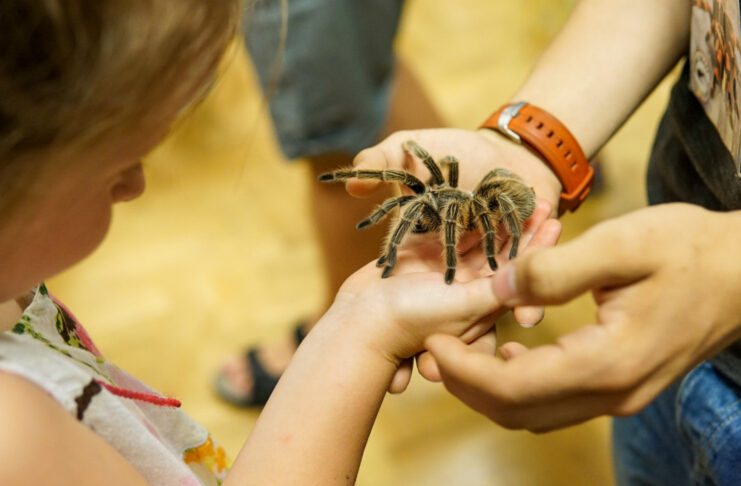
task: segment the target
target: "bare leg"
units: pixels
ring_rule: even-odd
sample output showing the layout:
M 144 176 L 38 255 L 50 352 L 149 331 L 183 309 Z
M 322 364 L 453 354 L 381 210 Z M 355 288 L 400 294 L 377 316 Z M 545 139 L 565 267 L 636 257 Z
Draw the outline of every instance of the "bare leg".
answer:
M 356 199 L 348 196 L 342 184 L 326 184 L 318 182 L 314 184 L 312 201 L 317 231 L 328 280 L 328 289 L 326 305 L 320 311 L 322 315 L 346 278 L 356 270 L 379 256 L 386 227 L 381 224 L 369 227 L 362 232 L 355 229 L 356 224 L 365 219 L 375 206 L 381 203 L 392 194 L 388 189 L 368 199 Z M 311 163 L 315 181 L 317 175 L 350 162 L 346 156 L 327 157 L 313 159 Z
M 307 322 L 306 331 L 310 329 L 331 303 L 344 280 L 357 269 L 379 256 L 386 226 L 380 224 L 361 232 L 355 229 L 356 224 L 367 217 L 374 207 L 390 195 L 390 190 L 369 199 L 355 199 L 347 195 L 343 185 L 320 183 L 316 180 L 319 174 L 344 166 L 351 165 L 354 155 L 333 155 L 308 158 L 312 168 L 313 182 L 312 200 L 317 230 L 328 279 L 327 299 L 315 317 Z M 434 127 L 441 127 L 445 125 L 417 79 L 400 59 L 393 83 L 388 118 L 380 139 L 398 130 Z M 279 375 L 287 366 L 295 350 L 295 341 L 291 336 L 269 345 L 259 347 L 258 356 L 266 371 L 273 375 Z M 222 372 L 234 394 L 247 397 L 252 391 L 252 376 L 242 355 L 230 358 L 224 365 Z

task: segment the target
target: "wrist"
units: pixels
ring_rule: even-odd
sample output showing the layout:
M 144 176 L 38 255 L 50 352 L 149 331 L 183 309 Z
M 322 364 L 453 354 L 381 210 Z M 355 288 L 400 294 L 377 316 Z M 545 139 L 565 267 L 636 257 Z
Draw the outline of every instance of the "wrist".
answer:
M 366 358 L 376 368 L 387 371 L 390 377 L 400 364 L 403 359 L 395 349 L 391 334 L 384 324 L 389 319 L 384 319 L 379 313 L 371 312 L 363 312 L 354 307 L 335 302 L 327 311 L 315 327 L 322 326 L 322 333 L 331 335 L 338 345 Z
M 526 146 L 539 156 L 554 173 L 561 183 L 563 190 L 560 195 L 558 209 L 559 214 L 577 209 L 590 192 L 594 177 L 594 172 L 577 140 L 562 122 L 544 109 L 524 101 L 503 105 L 482 123 L 481 127 L 497 131 L 515 142 Z
M 560 197 L 563 187 L 557 176 L 548 166 L 543 159 L 526 146 L 514 142 L 497 131 L 486 128 L 478 128 L 477 133 L 489 142 L 497 147 L 497 152 L 501 154 L 502 159 L 510 161 L 517 161 L 511 169 L 525 178 L 527 182 L 537 188 L 536 197 L 545 200 L 550 203 L 555 214 L 558 208 Z

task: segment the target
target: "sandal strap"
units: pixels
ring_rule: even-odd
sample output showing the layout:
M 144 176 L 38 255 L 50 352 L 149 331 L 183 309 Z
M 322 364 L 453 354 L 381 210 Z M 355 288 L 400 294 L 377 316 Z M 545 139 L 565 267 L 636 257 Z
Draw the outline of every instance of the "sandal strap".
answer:
M 278 382 L 280 377 L 272 375 L 266 371 L 257 355 L 258 351 L 256 348 L 250 348 L 247 352 L 246 356 L 249 363 L 253 379 L 254 380 L 252 393 L 247 401 L 251 405 L 264 405 L 267 401 Z
M 299 344 L 300 345 L 305 338 L 307 334 L 304 329 L 305 322 L 304 324 L 303 322 L 298 324 L 294 327 L 294 338 L 297 348 Z

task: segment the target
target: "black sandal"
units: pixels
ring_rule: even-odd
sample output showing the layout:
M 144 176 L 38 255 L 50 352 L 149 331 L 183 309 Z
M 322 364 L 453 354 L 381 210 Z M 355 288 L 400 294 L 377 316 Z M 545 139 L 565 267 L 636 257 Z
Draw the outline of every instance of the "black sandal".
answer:
M 258 347 L 253 346 L 247 349 L 245 357 L 248 363 L 253 382 L 252 393 L 246 396 L 238 396 L 227 383 L 226 378 L 223 374 L 219 373 L 214 380 L 214 388 L 219 397 L 228 402 L 236 406 L 245 408 L 252 407 L 261 407 L 265 405 L 278 382 L 280 377 L 268 373 L 258 358 Z M 294 326 L 293 333 L 295 342 L 297 348 L 307 335 L 304 329 L 304 323 L 302 322 Z

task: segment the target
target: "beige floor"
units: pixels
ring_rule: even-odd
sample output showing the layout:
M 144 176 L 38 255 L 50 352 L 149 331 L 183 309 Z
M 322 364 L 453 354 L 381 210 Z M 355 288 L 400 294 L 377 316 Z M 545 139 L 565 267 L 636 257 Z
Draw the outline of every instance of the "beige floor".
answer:
M 235 455 L 258 414 L 235 409 L 220 403 L 210 392 L 209 380 L 223 356 L 248 342 L 281 336 L 292 321 L 313 311 L 322 298 L 323 282 L 312 225 L 307 213 L 308 170 L 301 163 L 286 165 L 279 155 L 243 52 L 237 49 L 213 94 L 147 161 L 149 190 L 141 199 L 118 208 L 110 236 L 92 257 L 50 282 L 50 288 L 73 308 L 108 357 L 164 392 L 182 399 L 186 410 L 207 426 Z M 440 387 L 415 379 L 408 394 L 387 399 L 372 435 L 358 481 L 359 485 L 611 485 L 608 419 L 599 419 L 571 429 L 540 436 L 503 430 L 462 406 Z M 545 43 L 564 20 L 573 1 L 521 0 L 517 2 L 410 0 L 398 42 L 398 51 L 417 72 L 451 126 L 473 127 L 514 90 Z M 606 186 L 604 192 L 586 203 L 577 215 L 565 217 L 566 239 L 598 221 L 644 205 L 642 173 L 652 134 L 668 92 L 665 83 L 602 152 Z M 518 339 L 530 344 L 554 340 L 555 336 L 592 319 L 594 308 L 587 297 L 550 311 L 544 324 L 525 333 L 506 321 L 500 328 L 504 339 Z

